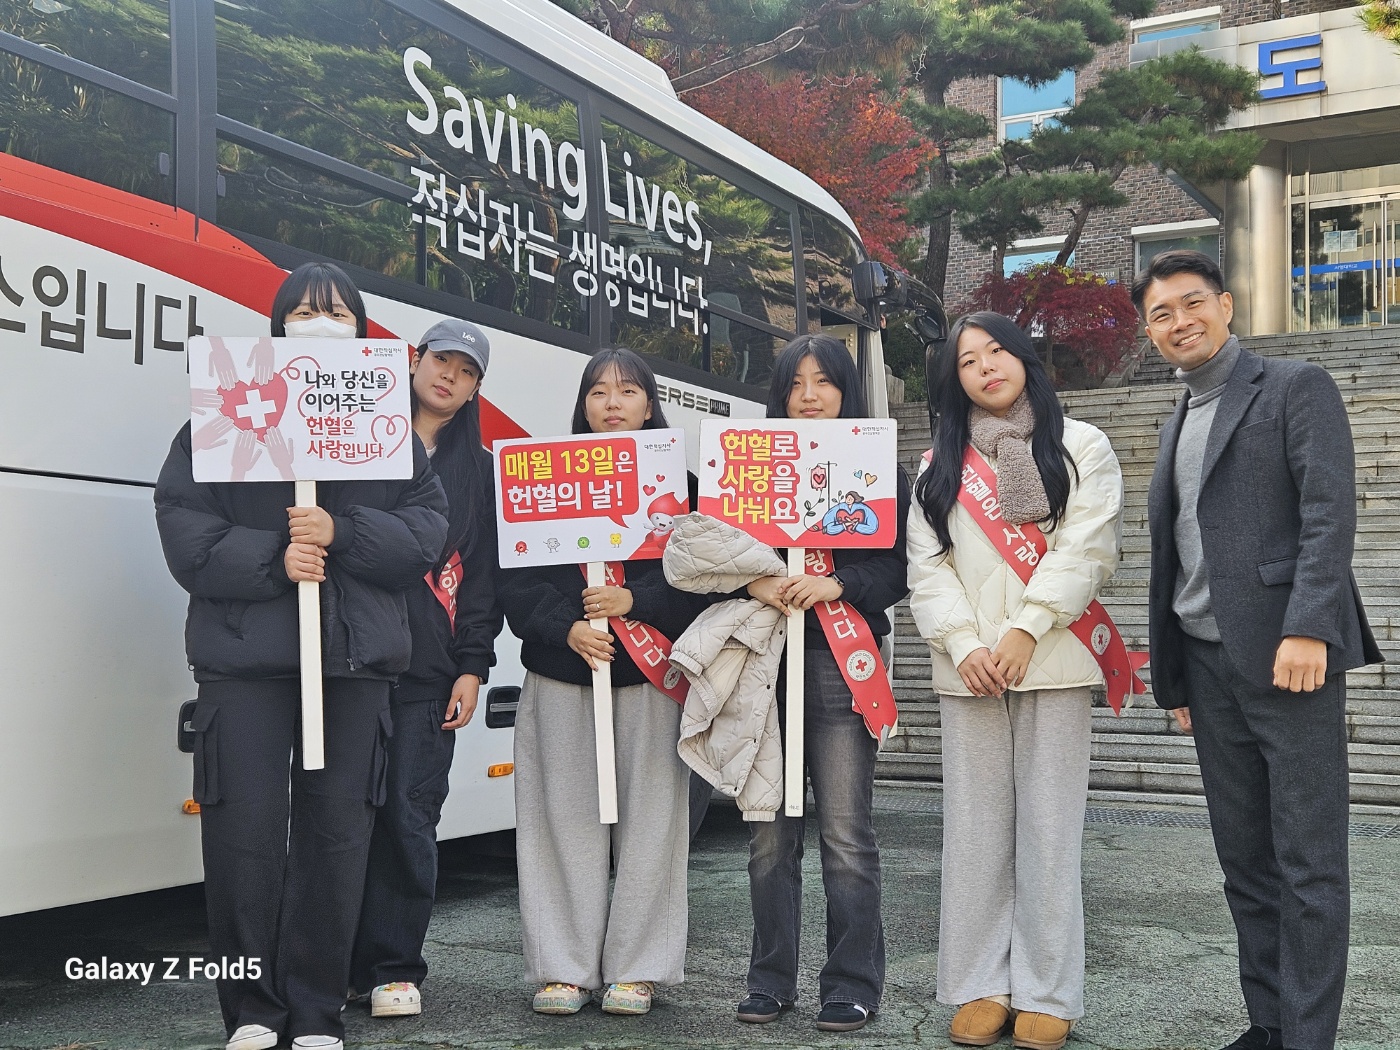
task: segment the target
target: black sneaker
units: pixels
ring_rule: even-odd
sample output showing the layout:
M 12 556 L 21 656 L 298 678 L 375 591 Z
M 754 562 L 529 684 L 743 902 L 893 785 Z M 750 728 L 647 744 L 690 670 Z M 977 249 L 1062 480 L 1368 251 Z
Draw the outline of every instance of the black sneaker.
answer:
M 778 1019 L 781 1013 L 792 1007 L 782 1004 L 772 997 L 758 993 L 752 993 L 738 1005 L 736 1015 L 738 1021 L 757 1024 L 769 1023 Z
M 871 1015 L 864 1006 L 846 1003 L 829 1003 L 822 1007 L 816 1019 L 816 1026 L 819 1030 L 835 1032 L 848 1032 L 857 1030 L 865 1026 Z
M 1279 1050 L 1283 1047 L 1281 1031 L 1260 1025 L 1253 1025 L 1233 1042 L 1221 1050 Z

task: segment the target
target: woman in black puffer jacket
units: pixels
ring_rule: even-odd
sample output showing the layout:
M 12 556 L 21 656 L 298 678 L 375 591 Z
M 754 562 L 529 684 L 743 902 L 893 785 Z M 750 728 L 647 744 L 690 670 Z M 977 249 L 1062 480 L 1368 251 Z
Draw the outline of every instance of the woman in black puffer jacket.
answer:
M 383 801 L 391 682 L 409 666 L 411 648 L 404 589 L 419 583 L 437 560 L 447 535 L 446 498 L 416 437 L 411 480 L 322 483 L 317 508 L 295 508 L 291 483 L 198 483 L 193 480 L 190 427 L 177 434 L 156 485 L 156 518 L 166 559 L 175 580 L 191 594 L 186 632 L 187 656 L 197 682 L 194 796 L 200 807 L 211 956 L 244 961 L 244 977 L 216 982 L 230 1050 L 268 1050 L 286 1037 L 297 1050 L 343 1047 L 341 1018 L 375 809 Z M 272 335 L 366 336 L 367 320 L 361 297 L 343 271 L 330 264 L 305 264 L 287 277 L 272 304 Z M 303 771 L 298 753 L 300 701 L 297 582 L 320 581 L 325 715 L 325 769 Z

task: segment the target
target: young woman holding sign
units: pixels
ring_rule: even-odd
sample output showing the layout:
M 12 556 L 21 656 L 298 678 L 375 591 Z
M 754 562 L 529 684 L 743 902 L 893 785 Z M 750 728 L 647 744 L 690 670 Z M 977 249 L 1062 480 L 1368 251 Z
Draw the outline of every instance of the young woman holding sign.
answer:
M 230 1050 L 267 1050 L 287 1038 L 296 1050 L 340 1049 L 344 1030 L 341 1019 L 376 807 L 384 801 L 391 682 L 409 667 L 410 645 L 404 589 L 416 585 L 433 566 L 446 540 L 448 506 L 420 442 L 414 440 L 414 476 L 408 481 L 322 482 L 317 507 L 295 507 L 290 483 L 195 483 L 189 430 L 177 434 L 157 482 L 154 505 L 162 546 L 173 577 L 191 594 L 186 632 L 187 656 L 199 686 L 195 712 L 194 799 L 199 803 L 211 956 L 243 961 L 243 975 L 216 981 Z M 288 276 L 272 302 L 272 336 L 365 337 L 367 321 L 360 295 L 342 269 L 314 262 Z M 299 756 L 300 670 L 297 584 L 304 581 L 327 582 L 322 594 L 325 768 L 304 771 Z M 219 385 L 228 389 L 238 381 L 229 361 Z
M 820 975 L 819 1029 L 845 1032 L 862 1028 L 881 1003 L 885 966 L 879 854 L 872 819 L 873 778 L 879 741 L 853 706 L 857 699 L 833 653 L 819 614 L 805 616 L 805 762 L 815 798 L 827 908 L 827 958 Z M 751 822 L 749 871 L 754 930 L 746 999 L 737 1006 L 739 1021 L 768 1023 L 796 1002 L 801 910 L 801 869 L 805 817 L 789 817 L 780 811 L 772 822 Z M 832 557 L 833 569 L 825 574 L 762 578 L 749 585 L 749 594 L 785 612 L 790 608 L 812 610 L 820 603 L 841 601 L 861 621 L 873 652 L 892 628 L 886 611 L 907 593 L 904 529 L 910 503 L 909 483 L 901 470 L 898 482 L 899 537 L 893 549 L 836 549 Z M 774 361 L 767 411 L 768 418 L 811 419 L 858 418 L 866 415 L 865 399 L 854 363 L 843 343 L 829 336 L 803 335 L 789 343 Z
M 1081 845 L 1090 756 L 1090 689 L 1105 683 L 1094 653 L 1067 628 L 1088 609 L 1117 564 L 1122 504 L 1121 470 L 1106 437 L 1093 426 L 1065 417 L 1031 340 L 1009 319 L 987 311 L 962 318 L 928 366 L 934 441 L 930 462 L 916 483 L 920 508 L 909 521 L 909 570 L 914 618 L 932 649 L 933 683 L 940 696 L 944 790 L 944 832 L 937 998 L 958 1007 L 950 1037 L 958 1044 L 980 1046 L 998 1042 L 1015 1010 L 1014 1045 L 1039 1050 L 1059 1050 L 1083 1008 L 1084 942 L 1080 879 Z M 1039 554 L 1024 537 L 1044 534 Z M 1004 553 L 997 541 L 1017 543 Z
M 540 985 L 532 1006 L 542 1014 L 573 1014 L 586 1005 L 592 990 L 603 989 L 602 1009 L 615 1014 L 644 1014 L 650 1009 L 654 985 L 681 983 L 687 938 L 688 770 L 677 755 L 681 706 L 650 681 L 607 621 L 620 616 L 641 621 L 670 640 L 679 636 L 708 601 L 674 589 L 666 582 L 659 559 L 624 562 L 624 581 L 617 586 L 587 587 L 577 564 L 523 568 L 502 573 L 500 594 L 511 629 L 521 640 L 525 677 L 515 728 L 517 850 L 526 978 Z M 584 371 L 572 420 L 573 434 L 604 434 L 666 427 L 651 368 L 630 349 L 605 349 L 592 357 Z M 599 661 L 610 662 L 615 710 L 618 824 L 600 824 L 591 671 Z M 615 886 L 609 901 L 609 862 L 615 864 Z
M 489 361 L 489 343 L 484 333 L 470 322 L 450 318 L 433 325 L 422 337 L 410 366 L 413 428 L 425 447 L 448 498 L 448 537 L 431 571 L 408 590 L 408 617 L 413 643 L 411 664 L 390 693 L 394 732 L 390 742 L 386 798 L 376 819 L 351 973 L 351 987 L 369 991 L 372 1017 L 414 1015 L 421 1012 L 421 986 L 428 970 L 422 950 L 435 898 L 437 874 L 436 830 L 448 789 L 456 732 L 472 719 L 481 686 L 495 661 L 494 640 L 503 625 L 495 601 L 496 545 L 494 489 L 490 455 L 482 447 L 478 393 Z

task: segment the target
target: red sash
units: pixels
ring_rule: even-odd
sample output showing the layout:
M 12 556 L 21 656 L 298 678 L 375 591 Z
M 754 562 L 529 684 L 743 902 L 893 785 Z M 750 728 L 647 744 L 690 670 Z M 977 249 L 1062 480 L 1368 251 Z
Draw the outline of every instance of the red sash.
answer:
M 970 443 L 966 450 L 958 500 L 1024 584 L 1029 582 L 1036 566 L 1047 550 L 1045 536 L 1033 522 L 1013 527 L 1003 521 L 997 494 L 997 475 Z M 1146 652 L 1128 652 L 1121 635 L 1106 609 L 1096 599 L 1068 628 L 1088 650 L 1098 664 L 1105 678 L 1108 703 L 1117 716 L 1129 694 L 1141 695 L 1147 691 L 1136 672 L 1149 661 Z M 931 460 L 932 450 L 924 455 L 926 461 Z
M 455 616 L 457 604 L 457 594 L 463 580 L 463 567 L 459 551 L 454 551 L 450 558 L 438 575 L 430 570 L 424 579 L 447 613 L 451 627 L 455 633 Z
M 839 599 L 834 602 L 818 602 L 813 608 L 838 667 L 853 696 L 853 710 L 860 714 L 872 736 L 883 743 L 895 727 L 898 711 L 878 645 L 864 617 L 852 606 Z M 807 548 L 805 554 L 805 566 L 810 575 L 827 576 L 833 569 L 832 551 L 826 549 Z
M 607 622 L 636 665 L 656 689 L 680 704 L 684 705 L 690 683 L 681 672 L 670 665 L 671 642 L 658 631 L 639 621 L 611 616 Z M 607 562 L 604 567 L 607 586 L 625 587 L 624 565 L 620 562 Z M 587 578 L 587 567 L 581 565 L 580 569 Z

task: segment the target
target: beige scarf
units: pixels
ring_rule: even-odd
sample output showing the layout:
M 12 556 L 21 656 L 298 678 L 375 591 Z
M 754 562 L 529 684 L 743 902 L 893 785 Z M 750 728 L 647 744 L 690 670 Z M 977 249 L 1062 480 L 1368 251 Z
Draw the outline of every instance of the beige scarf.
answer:
M 995 457 L 998 480 L 998 496 L 1004 520 L 1014 525 L 1043 520 L 1049 515 L 1050 509 L 1043 482 L 1028 444 L 1033 432 L 1036 418 L 1024 390 L 1012 404 L 1005 417 L 998 417 L 975 405 L 971 408 L 969 419 L 971 443 L 984 457 Z

